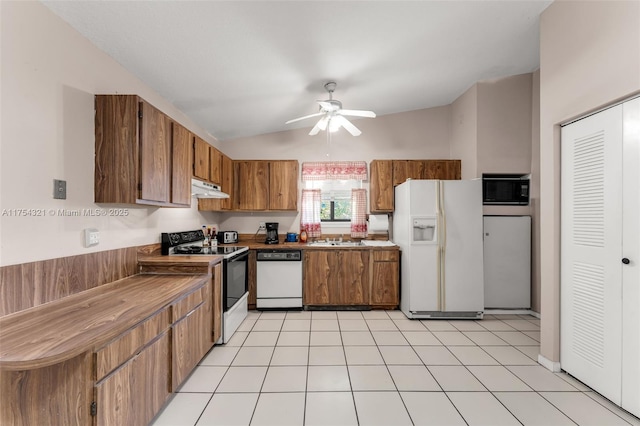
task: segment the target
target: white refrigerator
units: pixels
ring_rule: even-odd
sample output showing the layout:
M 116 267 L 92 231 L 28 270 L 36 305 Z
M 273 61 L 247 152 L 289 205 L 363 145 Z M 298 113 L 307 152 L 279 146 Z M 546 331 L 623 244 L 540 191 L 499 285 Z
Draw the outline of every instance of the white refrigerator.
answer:
M 409 180 L 395 188 L 395 210 L 393 218 L 393 240 L 401 249 L 401 283 L 400 308 L 408 318 L 482 318 L 484 307 L 482 180 L 455 180 L 451 181 L 429 180 Z

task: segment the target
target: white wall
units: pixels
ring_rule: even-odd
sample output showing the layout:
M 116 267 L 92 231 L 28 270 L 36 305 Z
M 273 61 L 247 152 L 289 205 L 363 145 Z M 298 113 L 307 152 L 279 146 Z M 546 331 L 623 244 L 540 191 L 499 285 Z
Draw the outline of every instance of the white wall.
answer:
M 214 145 L 218 143 L 168 102 L 96 47 L 38 2 L 0 2 L 1 36 L 1 88 L 2 92 L 0 164 L 0 266 L 104 250 L 159 242 L 160 232 L 199 228 L 204 223 L 216 223 L 218 214 L 197 212 L 194 202 L 191 209 L 166 209 L 126 206 L 128 217 L 65 217 L 49 212 L 61 209 L 73 210 L 114 207 L 107 205 L 97 206 L 93 201 L 94 161 L 94 110 L 93 95 L 97 93 L 136 93 Z M 89 249 L 82 247 L 82 230 L 89 227 L 98 228 L 101 234 L 101 244 Z M 53 200 L 53 178 L 67 180 L 67 200 Z M 12 216 L 14 209 L 31 209 L 42 216 Z
M 540 25 L 540 209 L 541 233 L 540 237 L 541 302 L 541 353 L 547 360 L 559 362 L 560 322 L 560 140 L 559 124 L 640 92 L 640 1 L 556 1 L 542 13 Z

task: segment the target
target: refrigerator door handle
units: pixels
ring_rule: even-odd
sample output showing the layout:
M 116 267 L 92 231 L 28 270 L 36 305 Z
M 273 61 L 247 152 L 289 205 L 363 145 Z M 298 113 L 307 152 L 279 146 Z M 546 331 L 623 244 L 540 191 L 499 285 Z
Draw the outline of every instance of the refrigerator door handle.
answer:
M 438 181 L 437 190 L 437 203 L 438 225 L 438 283 L 439 305 L 439 309 L 442 311 L 446 310 L 446 291 L 445 283 L 446 278 L 445 274 L 446 240 L 445 241 L 446 235 L 445 231 L 446 223 L 446 217 L 444 213 L 444 190 L 442 181 Z

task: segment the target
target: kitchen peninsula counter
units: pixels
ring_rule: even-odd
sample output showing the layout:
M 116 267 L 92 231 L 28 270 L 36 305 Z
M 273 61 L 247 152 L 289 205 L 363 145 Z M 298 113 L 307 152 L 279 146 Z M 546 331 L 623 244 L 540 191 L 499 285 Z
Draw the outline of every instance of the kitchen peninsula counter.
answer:
M 209 282 L 210 276 L 206 274 L 192 275 L 168 275 L 142 274 L 129 277 L 85 291 L 42 305 L 12 314 L 0 318 L 0 370 L 8 371 L 37 369 L 65 361 L 83 353 L 93 351 L 188 293 L 195 291 Z

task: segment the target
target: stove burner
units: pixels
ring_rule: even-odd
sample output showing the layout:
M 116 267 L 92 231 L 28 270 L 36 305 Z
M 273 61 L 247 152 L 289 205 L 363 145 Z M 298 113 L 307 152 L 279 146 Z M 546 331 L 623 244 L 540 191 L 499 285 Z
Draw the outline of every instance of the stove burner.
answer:
M 181 254 L 194 254 L 201 253 L 204 247 L 195 245 L 191 245 L 189 246 L 179 246 L 175 248 L 175 252 Z

